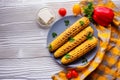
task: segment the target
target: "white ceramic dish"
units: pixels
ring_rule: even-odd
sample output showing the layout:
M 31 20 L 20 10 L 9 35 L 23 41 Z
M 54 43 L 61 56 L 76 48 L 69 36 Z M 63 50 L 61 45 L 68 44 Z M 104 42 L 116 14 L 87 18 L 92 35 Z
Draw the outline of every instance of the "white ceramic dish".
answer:
M 44 7 L 40 9 L 37 13 L 36 18 L 37 22 L 40 26 L 40 27 L 44 28 L 48 28 L 51 27 L 56 18 L 56 16 L 53 10 L 51 9 L 53 8 L 48 7 Z M 51 23 L 45 24 L 44 23 L 41 19 L 40 21 L 39 15 L 38 17 L 39 12 L 44 11 L 46 8 L 50 14 L 54 16 L 53 17 L 50 22 Z M 47 13 L 46 16 L 48 16 Z

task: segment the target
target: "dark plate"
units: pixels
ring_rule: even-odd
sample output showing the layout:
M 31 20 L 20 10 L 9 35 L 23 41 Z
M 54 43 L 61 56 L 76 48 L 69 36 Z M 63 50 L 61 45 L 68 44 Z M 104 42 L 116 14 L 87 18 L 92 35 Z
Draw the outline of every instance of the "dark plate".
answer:
M 59 34 L 63 32 L 67 27 L 68 26 L 65 26 L 64 20 L 69 20 L 70 21 L 70 25 L 69 26 L 73 24 L 75 22 L 80 18 L 82 17 L 80 16 L 75 16 L 77 17 L 73 16 L 65 16 L 67 17 L 62 17 L 64 18 L 60 19 L 54 23 L 48 33 L 47 40 L 47 45 L 55 39 L 55 38 L 52 37 L 52 33 L 55 32 L 58 34 L 59 37 Z M 88 62 L 92 60 L 95 56 L 98 49 L 99 43 L 97 47 L 96 47 L 92 50 L 86 54 L 84 55 L 76 61 L 68 65 L 64 65 L 60 62 L 60 58 L 56 59 L 56 57 L 55 59 L 53 54 L 55 53 L 50 53 L 52 57 L 52 59 L 53 57 L 55 61 L 61 65 L 67 67 L 73 67 L 80 66 L 84 65 L 83 61 L 83 57 L 85 60 L 86 58 Z M 90 25 L 94 30 L 94 35 L 97 39 L 98 37 L 98 33 L 95 27 L 91 22 Z

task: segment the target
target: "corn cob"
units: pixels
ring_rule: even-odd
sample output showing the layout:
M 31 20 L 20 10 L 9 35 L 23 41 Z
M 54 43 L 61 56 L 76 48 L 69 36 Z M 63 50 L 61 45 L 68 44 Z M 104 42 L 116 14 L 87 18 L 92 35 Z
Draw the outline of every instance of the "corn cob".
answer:
M 83 43 L 70 52 L 64 56 L 61 60 L 61 63 L 64 64 L 68 64 L 76 60 L 81 57 L 81 56 L 85 54 L 91 50 L 95 47 L 96 47 L 98 41 L 95 37 L 91 37 L 93 38 L 87 40 Z
M 57 49 L 63 45 L 68 39 L 68 38 L 72 36 L 72 37 L 79 33 L 79 32 L 89 25 L 90 22 L 88 18 L 87 17 L 83 17 L 77 21 L 63 32 L 54 40 L 49 44 L 50 49 L 48 50 L 51 52 L 55 51 Z
M 54 56 L 56 58 L 60 57 L 64 55 L 77 46 L 87 39 L 87 37 L 90 33 L 92 35 L 94 31 L 93 30 L 90 26 L 84 29 L 84 30 L 79 33 L 73 38 L 75 40 L 72 42 L 69 41 L 67 42 L 57 50 L 55 51 Z

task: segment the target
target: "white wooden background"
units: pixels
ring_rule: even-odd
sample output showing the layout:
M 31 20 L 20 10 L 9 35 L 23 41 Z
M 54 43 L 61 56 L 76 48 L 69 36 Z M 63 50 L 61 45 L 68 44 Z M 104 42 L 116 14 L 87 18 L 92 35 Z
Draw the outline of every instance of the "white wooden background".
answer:
M 51 75 L 52 75 L 63 69 L 60 65 L 59 65 L 51 58 L 49 53 L 48 52 L 46 47 L 48 46 L 46 44 L 47 34 L 49 30 L 50 29 L 43 29 L 35 22 L 36 14 L 40 8 L 44 7 L 45 6 L 49 6 L 57 13 L 57 11 L 60 7 L 64 7 L 67 8 L 69 16 L 71 13 L 71 8 L 74 3 L 78 2 L 78 0 L 34 0 L 0 0 L 0 80 L 23 80 L 27 79 L 32 80 L 51 80 Z M 57 16 L 56 20 L 60 18 L 61 17 L 57 14 L 56 15 Z M 119 0 L 114 0 L 118 5 L 120 2 L 118 3 Z M 65 3 L 59 3 L 63 1 Z

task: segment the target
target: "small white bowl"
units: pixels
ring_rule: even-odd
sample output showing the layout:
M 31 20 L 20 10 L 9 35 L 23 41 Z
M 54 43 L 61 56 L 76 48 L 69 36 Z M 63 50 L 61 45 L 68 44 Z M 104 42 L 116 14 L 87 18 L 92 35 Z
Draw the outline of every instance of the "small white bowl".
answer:
M 51 26 L 55 20 L 56 17 L 54 11 L 49 7 L 44 7 L 40 9 L 37 14 L 36 17 L 37 22 L 40 26 L 40 27 L 44 28 L 48 28 L 51 27 Z M 40 16 L 39 18 L 39 14 L 42 10 L 42 13 L 46 8 L 50 13 L 52 16 L 51 20 L 50 20 L 47 24 L 42 21 L 44 20 L 41 20 Z M 46 14 L 46 16 L 47 16 L 47 15 Z

